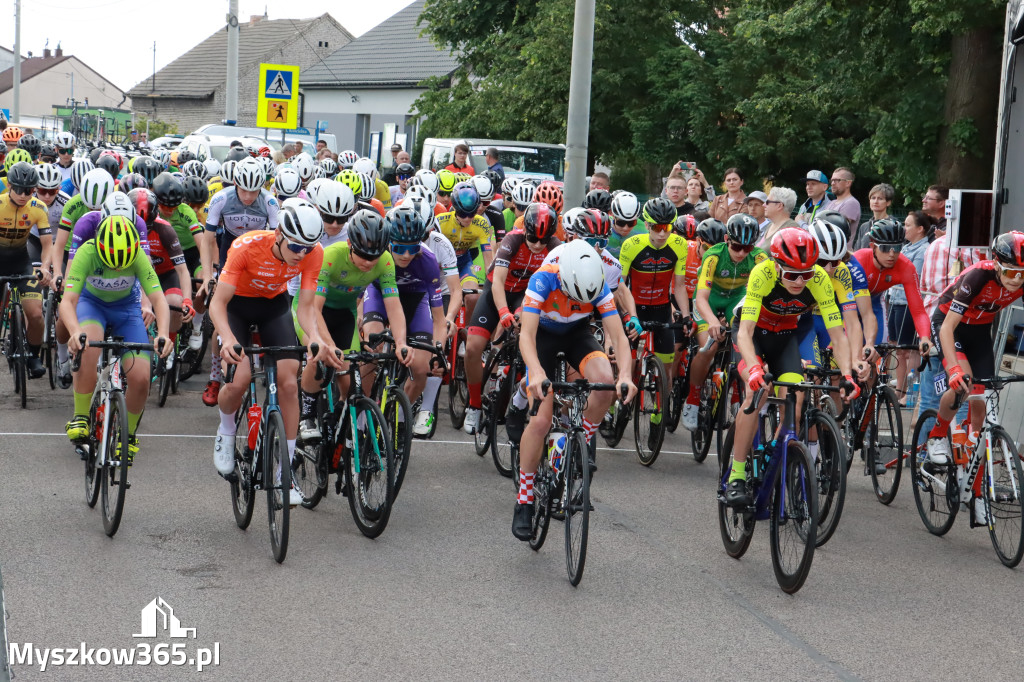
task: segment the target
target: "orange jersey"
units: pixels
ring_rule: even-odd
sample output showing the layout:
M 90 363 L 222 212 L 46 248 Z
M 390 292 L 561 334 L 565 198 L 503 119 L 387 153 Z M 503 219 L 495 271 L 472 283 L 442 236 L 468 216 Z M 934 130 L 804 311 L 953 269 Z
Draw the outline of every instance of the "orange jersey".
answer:
M 272 251 L 275 241 L 275 231 L 251 231 L 235 239 L 228 251 L 226 262 L 219 280 L 236 288 L 235 294 L 242 297 L 272 298 L 286 291 L 288 281 L 301 273 L 301 289 L 315 291 L 323 260 L 323 249 L 319 244 L 295 266 L 289 266 L 275 256 Z

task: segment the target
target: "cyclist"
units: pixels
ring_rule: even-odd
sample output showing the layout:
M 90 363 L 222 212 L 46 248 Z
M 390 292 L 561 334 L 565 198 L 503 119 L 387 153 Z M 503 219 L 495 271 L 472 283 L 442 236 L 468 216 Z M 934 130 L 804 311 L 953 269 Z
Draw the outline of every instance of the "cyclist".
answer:
M 613 220 L 612 231 L 609 235 L 608 251 L 618 259 L 623 243 L 628 239 L 634 236 L 644 234 L 647 228 L 637 223 L 641 212 L 641 204 L 633 193 L 626 191 L 618 191 L 613 197 L 610 209 L 610 213 Z
M 555 226 L 558 220 L 554 209 L 543 203 L 532 203 L 524 215 L 524 230 L 511 232 L 503 239 L 488 270 L 487 283 L 473 310 L 473 318 L 467 329 L 466 360 L 466 378 L 469 396 L 464 425 L 465 433 L 474 434 L 479 426 L 482 403 L 481 384 L 483 379 L 482 354 L 498 324 L 508 330 L 517 325 L 514 312 L 522 302 L 531 277 L 544 263 L 550 251 L 562 243 L 555 235 Z M 475 177 L 490 182 L 483 176 Z
M 252 230 L 233 241 L 210 304 L 211 319 L 222 341 L 222 358 L 226 363 L 238 365 L 234 382 L 225 386 L 218 394 L 220 421 L 214 449 L 214 465 L 222 476 L 229 476 L 234 468 L 235 415 L 249 386 L 250 368 L 243 355 L 235 352 L 234 344 L 250 345 L 250 327 L 255 325 L 265 346 L 296 346 L 296 336 L 286 289 L 288 281 L 296 275 L 302 275 L 297 308 L 299 326 L 305 333 L 307 345 L 319 344 L 319 355 L 310 354 L 310 365 L 317 359 L 336 364 L 336 360 L 320 337 L 313 303 L 323 257 L 323 248 L 318 244 L 324 228 L 317 208 L 303 199 L 288 199 L 281 208 L 279 226 L 274 230 Z M 298 386 L 299 358 L 291 356 L 280 358 L 277 391 L 286 433 L 289 463 L 294 457 L 299 418 Z M 293 487 L 289 498 L 292 506 L 302 503 L 301 494 Z
M 61 173 L 56 165 L 41 165 L 36 168 L 38 175 L 38 180 L 35 192 L 35 197 L 44 204 L 47 209 L 51 230 L 59 223 L 63 207 L 70 198 L 59 189 L 62 182 Z M 36 226 L 33 230 L 28 242 L 29 255 L 33 263 L 43 263 L 48 261 L 49 251 L 46 259 L 43 258 L 41 240 Z
M 367 174 L 370 178 L 369 187 L 373 189 L 372 193 L 368 192 L 370 197 L 377 199 L 382 205 L 385 210 L 392 208 L 391 199 L 391 192 L 386 183 L 380 179 L 376 164 L 370 159 L 365 157 L 360 159 L 353 165 L 352 169 L 357 172 Z
M 451 242 L 457 254 L 459 272 L 463 288 L 479 289 L 485 281 L 484 269 L 491 266 L 491 238 L 490 225 L 487 220 L 476 213 L 481 200 L 476 188 L 467 183 L 454 189 L 450 198 L 452 210 L 436 218 L 439 232 Z M 466 295 L 467 319 L 471 314 L 477 301 L 478 295 Z
M 755 267 L 769 258 L 767 253 L 755 246 L 760 232 L 755 218 L 746 214 L 735 214 L 724 227 L 719 221 L 710 218 L 700 223 L 698 232 L 711 236 L 720 230 L 725 233 L 725 241 L 710 247 L 705 253 L 701 266 L 694 306 L 698 330 L 698 343 L 702 349 L 709 338 L 714 340 L 709 350 L 698 352 L 691 361 L 689 391 L 681 416 L 684 428 L 691 431 L 696 430 L 700 396 L 710 365 L 724 336 L 721 318 L 725 317 L 725 325 L 732 326 L 737 305 L 744 297 L 750 274 Z
M 989 378 L 997 375 L 993 351 L 992 328 L 996 314 L 1022 296 L 1024 287 L 1024 232 L 1014 231 L 997 236 L 992 244 L 992 259 L 978 262 L 961 273 L 941 294 L 938 306 L 931 319 L 932 338 L 936 339 L 939 353 L 948 377 L 948 388 L 941 397 L 935 424 L 928 435 L 927 448 L 929 463 L 941 466 L 948 464 L 950 453 L 947 436 L 954 411 L 955 393 L 978 395 L 984 394 L 984 386 L 972 383 L 972 378 Z M 969 436 L 972 446 L 978 442 L 978 433 L 984 422 L 986 404 L 981 400 L 970 400 L 971 426 Z M 975 500 L 974 516 L 977 523 L 985 519 L 983 499 Z
M 612 201 L 612 194 L 603 188 L 596 188 L 591 190 L 586 194 L 582 204 L 583 209 L 596 209 L 604 213 L 609 213 Z
M 71 133 L 62 131 L 55 136 L 54 144 L 58 155 L 58 159 L 56 165 L 62 176 L 62 180 L 67 180 L 70 176 L 74 161 L 74 154 L 76 142 L 75 136 Z
M 408 190 L 409 182 L 415 173 L 415 168 L 409 163 L 401 163 L 396 166 L 395 173 L 396 185 L 389 187 L 389 190 L 392 206 L 397 206 Z
M 784 228 L 774 235 L 770 246 L 772 259 L 757 264 L 750 273 L 739 317 L 734 317 L 732 332 L 735 350 L 742 356 L 737 368 L 749 389 L 736 418 L 732 468 L 726 491 L 726 504 L 743 508 L 751 503 L 745 484 L 746 466 L 758 420 L 757 411 L 747 414 L 757 390 L 767 388 L 765 364 L 780 381 L 802 381 L 802 366 L 796 329 L 797 317 L 817 305 L 821 310 L 835 350 L 835 358 L 843 376 L 840 384 L 842 398 L 847 401 L 859 395 L 859 389 L 853 381 L 848 342 L 842 327 L 842 319 L 828 275 L 818 264 L 818 244 L 809 233 L 800 228 Z
M 113 179 L 106 171 L 97 168 L 87 172 L 81 182 L 81 192 L 67 201 L 62 212 L 55 239 L 55 248 L 50 251 L 48 264 L 44 263 L 43 271 L 51 271 L 55 279 L 61 276 L 65 269 L 71 244 L 71 235 L 79 220 L 92 211 L 99 211 L 106 200 L 115 190 Z M 98 222 L 93 227 L 98 226 Z
M 495 185 L 491 177 L 492 171 L 486 171 L 471 178 L 470 182 L 480 196 L 480 204 L 477 210 L 478 215 L 482 216 L 488 220 L 495 238 L 495 242 L 499 244 L 504 238 L 506 234 L 505 220 L 502 211 L 493 205 L 495 194 Z
M 0 275 L 9 276 L 33 274 L 33 261 L 29 253 L 28 244 L 33 228 L 38 232 L 43 259 L 48 259 L 52 237 L 46 205 L 32 196 L 40 179 L 35 167 L 25 162 L 19 162 L 10 167 L 7 178 L 9 191 L 0 197 Z M 49 283 L 48 273 L 44 270 L 40 275 L 41 281 L 18 282 L 17 287 L 21 293 L 26 325 L 27 342 L 30 355 L 27 363 L 29 376 L 37 378 L 45 374 L 46 370 L 39 356 L 43 333 L 43 319 L 41 286 Z
M 618 376 L 613 382 L 626 389 L 626 402 L 631 401 L 637 390 L 632 381 L 632 363 L 628 342 L 606 281 L 600 255 L 585 241 L 578 239 L 563 247 L 558 263 L 544 266 L 530 278 L 521 319 L 520 350 L 526 367 L 530 393 L 540 404 L 536 415 L 525 428 L 521 441 L 519 491 L 513 517 L 512 535 L 521 540 L 530 539 L 533 514 L 533 483 L 551 421 L 553 409 L 553 395 L 542 393 L 542 385 L 548 376 L 556 376 L 556 356 L 564 352 L 567 363 L 590 382 L 613 383 L 612 365 L 590 330 L 590 318 L 596 311 L 618 357 L 623 359 L 618 365 Z M 601 420 L 616 396 L 612 391 L 591 393 L 582 422 L 588 441 L 592 440 Z
M 106 330 L 130 343 L 149 343 L 149 336 L 139 305 L 140 292 L 146 295 L 154 311 L 157 331 L 153 344 L 163 358 L 172 351 L 168 338 L 169 310 L 157 276 L 148 259 L 141 254 L 140 237 L 132 221 L 122 215 L 112 215 L 100 222 L 95 238 L 82 244 L 70 265 L 59 313 L 70 334 L 68 347 L 73 354 L 82 349 L 79 338 L 84 331 L 90 341 L 102 341 Z M 138 450 L 137 429 L 144 410 L 150 383 L 150 360 L 135 353 L 122 356 L 122 367 L 126 381 L 126 398 L 129 436 L 129 466 Z M 81 369 L 74 376 L 74 414 L 66 426 L 66 434 L 73 443 L 83 442 L 89 435 L 89 411 L 97 378 L 96 367 L 100 351 L 86 348 L 83 353 Z
M 436 178 L 438 183 L 438 187 L 436 191 L 437 201 L 448 213 L 452 210 L 451 196 L 457 183 L 453 172 L 443 169 L 436 173 Z

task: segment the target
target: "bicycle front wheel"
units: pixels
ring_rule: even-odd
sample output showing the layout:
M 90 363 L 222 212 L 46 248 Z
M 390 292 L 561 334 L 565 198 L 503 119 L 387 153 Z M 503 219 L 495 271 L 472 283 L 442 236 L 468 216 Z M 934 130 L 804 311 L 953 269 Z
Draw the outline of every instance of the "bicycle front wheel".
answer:
M 893 389 L 884 385 L 877 395 L 875 403 L 876 412 L 874 426 L 871 430 L 867 461 L 875 493 L 880 502 L 887 505 L 891 503 L 897 493 L 901 477 L 904 449 L 903 445 L 902 414 Z
M 847 482 L 845 445 L 838 425 L 831 414 L 817 409 L 811 418 L 809 425 L 816 428 L 818 441 L 818 455 L 815 465 L 819 514 L 818 518 L 817 547 L 823 546 L 832 536 L 838 525 L 844 506 Z
M 384 406 L 383 413 L 390 432 L 391 443 L 394 454 L 395 466 L 394 498 L 397 498 L 406 474 L 411 453 L 413 412 L 410 400 L 402 389 L 394 385 L 387 387 L 388 396 Z
M 268 521 L 273 556 L 278 563 L 283 563 L 287 553 L 289 533 L 291 474 L 286 433 L 282 416 L 278 410 L 273 410 L 267 416 L 265 423 L 267 431 L 263 443 L 264 484 L 267 493 Z
M 572 585 L 577 586 L 582 578 L 585 567 L 589 528 L 590 500 L 590 468 L 587 462 L 587 442 L 582 433 L 578 431 L 571 433 L 563 466 L 564 487 L 563 501 L 567 571 Z
M 161 358 L 157 357 L 155 360 L 158 379 L 158 407 L 164 407 L 168 396 L 170 392 L 172 382 L 171 375 L 172 370 L 167 367 L 168 358 Z
M 797 441 L 790 441 L 787 448 L 785 460 L 779 468 L 774 485 L 770 514 L 770 538 L 772 561 L 776 579 L 783 591 L 790 594 L 797 592 L 805 582 L 812 564 L 816 542 L 818 511 L 814 466 L 804 444 Z
M 492 413 L 488 419 L 488 423 L 490 432 L 489 441 L 493 461 L 499 474 L 505 477 L 512 477 L 514 472 L 512 457 L 512 453 L 514 446 L 504 427 L 507 422 L 507 413 L 511 406 L 511 397 L 516 388 L 515 378 L 510 374 L 502 378 L 498 383 L 490 401 L 490 409 Z
M 354 398 L 355 418 L 350 428 L 354 428 L 353 450 L 347 454 L 347 495 L 354 521 L 361 532 L 367 537 L 376 538 L 385 530 L 391 513 L 394 491 L 395 459 L 388 427 L 378 406 L 366 397 Z
M 27 408 L 27 365 L 28 351 L 23 318 L 20 313 L 13 315 L 12 345 L 15 357 L 13 365 L 15 392 L 20 394 L 21 408 Z
M 713 413 L 714 403 L 712 383 L 709 379 L 702 387 L 698 409 L 697 427 L 691 434 L 691 444 L 693 452 L 693 457 L 696 462 L 701 463 L 705 460 L 710 448 L 712 431 L 714 427 Z
M 89 414 L 89 437 L 87 443 L 76 446 L 76 450 L 84 448 L 85 490 L 86 503 L 90 508 L 94 507 L 99 497 L 100 485 L 100 473 L 97 465 L 100 442 L 100 431 L 102 427 L 101 420 L 97 420 L 98 400 L 98 393 L 94 398 Z
M 101 479 L 101 504 L 104 528 L 107 535 L 112 537 L 118 530 L 122 515 L 127 483 L 129 448 L 128 416 L 124 395 L 119 391 L 115 390 L 110 393 L 107 409 L 109 416 L 108 426 L 104 438 L 104 465 L 99 472 Z
M 944 465 L 936 465 L 928 461 L 927 444 L 928 434 L 935 422 L 938 412 L 932 408 L 921 413 L 915 426 L 910 451 L 910 471 L 915 500 L 921 518 L 928 531 L 937 536 L 941 536 L 948 532 L 954 523 L 959 507 L 959 492 L 956 473 L 956 465 L 950 461 Z M 952 452 L 952 443 L 949 442 L 949 452 Z
M 248 393 L 236 415 L 236 435 L 234 439 L 234 463 L 235 467 L 230 485 L 232 500 L 232 507 L 237 526 L 244 530 L 249 526 L 254 510 L 255 498 L 254 483 L 252 477 L 252 459 L 253 454 L 248 448 L 248 421 L 247 412 L 251 404 Z
M 1018 565 L 1024 555 L 1024 524 L 1022 520 L 1022 480 L 1024 472 L 1017 450 L 1008 433 L 1002 427 L 994 426 L 990 432 L 991 444 L 991 488 L 986 484 L 986 504 L 991 522 L 989 529 L 991 541 L 1000 561 L 1006 566 L 1012 568 Z
M 666 394 L 666 371 L 660 359 L 651 355 L 647 360 L 647 366 L 639 386 L 639 391 L 635 399 L 634 431 L 636 452 L 641 465 L 651 466 L 656 460 L 660 452 L 664 438 L 665 428 L 663 421 L 664 401 Z
M 726 504 L 724 499 L 725 485 L 731 472 L 732 464 L 732 454 L 735 431 L 735 427 L 730 427 L 725 438 L 724 448 L 719 455 L 720 464 L 719 497 L 718 503 L 720 532 L 726 552 L 731 557 L 737 559 L 741 558 L 749 547 L 756 521 L 754 515 L 744 510 L 737 509 Z
M 452 368 L 452 376 L 448 386 L 449 400 L 449 412 L 453 428 L 462 429 L 468 402 L 468 388 L 465 371 L 465 347 L 467 336 L 465 329 L 459 329 L 452 342 L 456 346 L 455 362 Z
M 669 396 L 669 407 L 665 426 L 669 433 L 674 433 L 678 426 L 682 409 L 686 399 L 685 380 L 682 376 L 676 376 L 673 379 Z

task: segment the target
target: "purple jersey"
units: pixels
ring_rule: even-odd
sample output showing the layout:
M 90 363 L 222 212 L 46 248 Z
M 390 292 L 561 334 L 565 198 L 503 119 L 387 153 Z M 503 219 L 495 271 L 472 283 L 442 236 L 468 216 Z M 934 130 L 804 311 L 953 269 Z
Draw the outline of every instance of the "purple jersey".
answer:
M 78 248 L 87 241 L 94 238 L 103 217 L 100 211 L 90 211 L 76 222 L 70 240 L 68 260 L 69 266 Z M 150 253 L 147 226 L 142 218 L 136 216 L 135 224 L 141 238 L 141 246 L 148 257 Z
M 411 262 L 407 268 L 399 267 L 396 261 L 396 281 L 399 294 L 422 293 L 426 294 L 429 301 L 430 307 L 442 307 L 442 301 L 440 290 L 440 268 L 434 254 L 427 249 L 421 248 L 420 252 Z M 375 282 L 375 286 L 379 289 L 379 285 Z

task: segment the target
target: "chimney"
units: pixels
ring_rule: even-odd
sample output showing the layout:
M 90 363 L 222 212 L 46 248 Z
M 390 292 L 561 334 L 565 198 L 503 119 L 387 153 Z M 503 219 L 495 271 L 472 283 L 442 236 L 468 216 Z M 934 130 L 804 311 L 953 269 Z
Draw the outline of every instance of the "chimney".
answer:
M 266 17 L 259 15 L 250 15 L 249 26 L 254 25 Z
M 44 48 L 43 58 L 47 58 L 51 57 L 51 50 L 48 48 Z
M 62 48 L 59 47 L 55 49 L 54 56 L 58 58 L 59 58 L 63 56 L 63 52 Z

